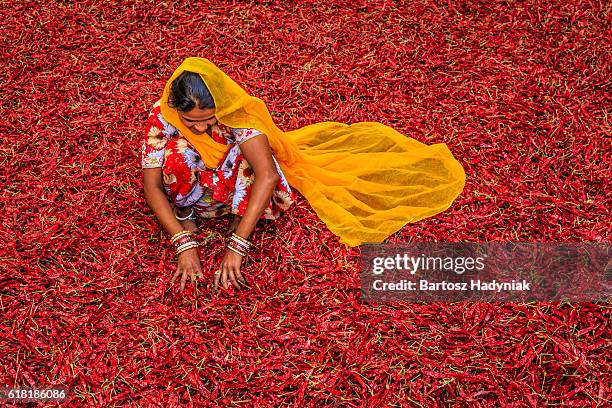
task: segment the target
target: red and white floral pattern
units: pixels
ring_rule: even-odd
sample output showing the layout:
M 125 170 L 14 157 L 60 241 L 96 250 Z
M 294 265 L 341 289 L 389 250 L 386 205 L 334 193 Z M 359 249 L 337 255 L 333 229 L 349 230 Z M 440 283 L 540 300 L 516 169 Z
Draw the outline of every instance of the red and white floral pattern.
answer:
M 162 168 L 164 190 L 174 204 L 181 207 L 193 205 L 197 216 L 209 218 L 229 213 L 243 215 L 246 209 L 255 175 L 242 153 L 239 146 L 246 141 L 261 134 L 257 129 L 248 129 L 230 128 L 219 123 L 211 128 L 211 135 L 214 140 L 231 146 L 217 167 L 213 169 L 207 168 L 199 155 L 186 139 L 181 136 L 178 130 L 162 117 L 159 100 L 149 114 L 141 154 L 141 168 Z M 261 217 L 268 219 L 276 219 L 296 201 L 296 193 L 290 188 L 275 158 L 274 160 L 280 179 L 272 195 L 268 205 Z

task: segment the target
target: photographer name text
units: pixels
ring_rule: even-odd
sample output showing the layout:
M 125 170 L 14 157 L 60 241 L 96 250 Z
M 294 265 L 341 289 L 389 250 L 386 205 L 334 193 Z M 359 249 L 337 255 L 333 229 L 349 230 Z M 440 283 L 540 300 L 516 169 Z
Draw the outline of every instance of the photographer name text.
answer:
M 434 282 L 423 279 L 416 281 L 412 281 L 404 279 L 394 282 L 387 282 L 380 280 L 373 280 L 372 287 L 375 291 L 492 291 L 496 292 L 509 291 L 531 291 L 531 282 L 524 280 L 518 281 L 514 280 L 510 281 L 500 281 L 494 280 L 490 281 L 472 280 L 469 282 L 454 282 L 444 281 Z

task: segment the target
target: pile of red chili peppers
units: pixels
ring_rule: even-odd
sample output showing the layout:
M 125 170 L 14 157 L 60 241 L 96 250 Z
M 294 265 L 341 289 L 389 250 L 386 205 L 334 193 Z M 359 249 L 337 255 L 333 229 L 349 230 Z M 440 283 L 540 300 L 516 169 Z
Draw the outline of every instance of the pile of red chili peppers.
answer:
M 365 304 L 360 300 L 359 249 L 346 249 L 323 225 L 303 199 L 282 219 L 259 227 L 252 237 L 257 246 L 243 271 L 252 289 L 211 294 L 212 275 L 223 254 L 222 233 L 230 218 L 204 222 L 200 236 L 205 280 L 181 293 L 169 284 L 176 264 L 170 242 L 143 198 L 140 155 L 145 119 L 171 72 L 188 56 L 208 57 L 251 93 L 265 100 L 277 125 L 286 131 L 319 121 L 379 121 L 427 144 L 445 142 L 467 171 L 466 190 L 446 213 L 406 226 L 389 241 L 609 241 L 610 233 L 609 133 L 610 75 L 609 8 L 602 2 L 572 0 L 467 2 L 355 0 L 289 1 L 48 1 L 8 0 L 0 9 L 0 50 L 2 54 L 0 120 L 0 387 L 67 387 L 71 396 L 65 406 L 302 406 L 361 407 L 384 406 L 603 406 L 611 400 L 610 304 L 562 303 L 426 303 Z

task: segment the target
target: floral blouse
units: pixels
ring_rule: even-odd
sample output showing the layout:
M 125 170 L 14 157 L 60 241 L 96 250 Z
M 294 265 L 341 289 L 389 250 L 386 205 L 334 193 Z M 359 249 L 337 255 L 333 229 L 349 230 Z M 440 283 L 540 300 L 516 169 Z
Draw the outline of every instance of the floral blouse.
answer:
M 248 203 L 255 175 L 242 153 L 239 146 L 246 141 L 262 133 L 255 129 L 239 128 L 231 128 L 219 123 L 211 128 L 212 137 L 216 142 L 232 145 L 215 169 L 207 168 L 197 153 L 180 134 L 179 130 L 163 119 L 159 100 L 154 106 L 149 115 L 145 132 L 145 140 L 142 145 L 141 158 L 141 168 L 163 168 L 163 187 L 175 205 L 183 207 L 193 205 L 197 216 L 208 218 L 230 213 L 243 215 Z M 275 158 L 273 157 L 280 180 L 272 194 L 268 205 L 261 217 L 268 219 L 275 219 L 296 201 L 296 193 L 290 187 Z

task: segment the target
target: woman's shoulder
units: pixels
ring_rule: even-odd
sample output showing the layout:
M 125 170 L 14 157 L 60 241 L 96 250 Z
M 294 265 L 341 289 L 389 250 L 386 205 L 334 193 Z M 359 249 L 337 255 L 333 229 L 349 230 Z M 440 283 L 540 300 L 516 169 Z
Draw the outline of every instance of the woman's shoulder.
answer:
M 254 136 L 261 134 L 258 130 L 250 128 L 233 128 L 224 124 L 220 122 L 216 122 L 218 123 L 213 127 L 212 132 L 212 136 L 213 140 L 221 143 L 230 144 L 240 144 Z
M 164 133 L 168 136 L 176 135 L 179 131 L 165 119 L 162 114 L 161 109 L 161 100 L 158 100 L 153 106 L 149 113 L 148 122 L 148 126 L 154 126 Z
M 239 145 L 252 138 L 263 133 L 253 128 L 233 128 L 225 126 L 227 136 L 231 141 L 231 142 Z

